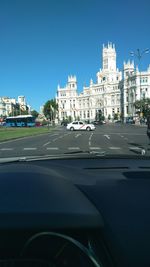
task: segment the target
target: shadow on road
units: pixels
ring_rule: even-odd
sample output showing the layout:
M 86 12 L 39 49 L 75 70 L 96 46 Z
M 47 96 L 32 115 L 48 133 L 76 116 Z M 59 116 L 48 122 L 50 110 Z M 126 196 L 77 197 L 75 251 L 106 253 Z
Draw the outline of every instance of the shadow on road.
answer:
M 127 144 L 134 146 L 131 148 L 129 148 L 130 151 L 136 154 L 145 155 L 147 150 L 148 149 L 144 149 L 146 148 L 141 145 L 136 143 L 129 143 Z
M 141 144 L 135 143 L 128 143 L 128 144 L 139 148 L 144 149 L 144 148 Z

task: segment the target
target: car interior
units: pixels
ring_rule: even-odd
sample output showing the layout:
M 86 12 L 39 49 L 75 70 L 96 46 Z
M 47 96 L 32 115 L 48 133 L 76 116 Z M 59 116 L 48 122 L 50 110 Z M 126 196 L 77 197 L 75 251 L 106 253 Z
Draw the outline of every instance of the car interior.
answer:
M 18 162 L 14 161 L 6 162 L 0 165 L 0 266 L 97 266 L 111 267 L 115 266 L 122 267 L 126 266 L 131 267 L 149 266 L 150 260 L 150 215 L 149 211 L 150 197 L 150 165 L 149 159 L 145 158 L 124 158 L 117 160 L 114 158 L 103 158 L 73 157 L 67 157 L 63 159 L 31 159 Z

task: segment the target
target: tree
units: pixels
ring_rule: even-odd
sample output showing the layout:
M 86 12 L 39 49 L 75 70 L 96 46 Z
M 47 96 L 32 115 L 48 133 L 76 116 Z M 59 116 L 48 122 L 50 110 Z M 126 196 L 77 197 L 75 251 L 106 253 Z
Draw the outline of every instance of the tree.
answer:
M 18 103 L 14 104 L 12 104 L 12 112 L 8 114 L 10 115 L 8 116 L 13 116 L 24 115 L 28 115 L 29 113 L 29 108 L 27 105 L 25 110 L 22 110 L 20 104 Z
M 21 110 L 20 113 L 20 115 L 28 115 L 29 114 L 28 110 Z
M 37 118 L 39 114 L 36 110 L 32 110 L 31 113 L 32 116 L 36 118 Z
M 114 115 L 114 120 L 118 120 L 119 115 L 120 114 L 116 113 Z
M 70 122 L 74 121 L 73 120 L 71 116 L 68 117 L 69 121 Z
M 147 118 L 148 115 L 150 115 L 150 98 L 146 98 L 144 99 L 135 101 L 134 105 L 136 110 L 137 110 L 136 113 L 140 115 L 141 113 L 143 118 Z
M 12 102 L 12 112 L 8 114 L 10 115 L 8 116 L 16 116 L 20 115 L 20 107 L 18 103 L 14 104 Z
M 111 115 L 109 113 L 108 118 L 108 120 L 111 120 Z
M 57 104 L 55 99 L 50 99 L 52 100 L 49 100 L 45 103 L 44 108 L 44 114 L 47 119 L 50 119 L 50 121 L 54 120 L 56 117 L 56 116 L 58 109 L 58 104 Z
M 97 114 L 96 112 L 96 118 L 95 116 L 96 121 L 99 121 L 100 122 L 104 120 L 105 118 L 101 110 L 98 110 Z

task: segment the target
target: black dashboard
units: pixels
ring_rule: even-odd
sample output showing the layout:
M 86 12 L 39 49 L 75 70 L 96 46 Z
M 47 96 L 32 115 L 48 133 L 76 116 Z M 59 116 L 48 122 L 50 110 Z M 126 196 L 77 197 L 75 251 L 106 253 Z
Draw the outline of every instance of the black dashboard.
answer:
M 105 266 L 122 266 L 150 266 L 150 159 L 122 159 L 86 158 L 76 159 L 58 159 L 5 163 L 0 165 L 0 266 Z

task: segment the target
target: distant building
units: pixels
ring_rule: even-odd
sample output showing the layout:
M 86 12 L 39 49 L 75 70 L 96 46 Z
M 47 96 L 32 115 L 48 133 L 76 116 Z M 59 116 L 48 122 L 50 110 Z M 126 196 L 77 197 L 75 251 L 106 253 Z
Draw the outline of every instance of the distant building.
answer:
M 116 54 L 115 45 L 109 42 L 107 46 L 103 45 L 102 54 L 102 68 L 96 73 L 97 80 L 95 84 L 91 78 L 90 82 L 88 87 L 84 86 L 82 92 L 80 93 L 77 92 L 77 80 L 76 76 L 68 76 L 68 80 L 65 87 L 61 87 L 58 84 L 57 91 L 56 100 L 58 104 L 58 116 L 60 121 L 68 118 L 75 119 L 87 120 L 92 121 L 96 119 L 100 113 L 107 119 L 114 119 L 116 115 L 120 119 L 127 120 L 125 119 L 132 116 L 136 116 L 134 105 L 134 102 L 145 97 L 150 97 L 150 67 L 144 72 L 139 72 L 138 68 L 134 69 L 134 62 L 127 61 L 129 62 L 125 63 L 124 61 L 123 74 L 116 66 Z
M 4 99 L 0 98 L 0 117 L 2 117 L 6 116 L 6 105 L 3 100 Z
M 150 65 L 147 70 L 148 71 L 139 71 L 138 67 L 137 66 L 135 70 L 134 63 L 129 61 L 127 62 L 128 63 L 124 62 L 123 73 L 123 99 L 123 103 L 122 108 L 124 116 L 124 118 L 132 117 L 136 117 L 136 111 L 134 105 L 135 101 L 140 100 L 146 98 L 150 98 Z
M 25 96 L 18 96 L 18 104 L 20 105 L 20 109 L 23 111 L 27 110 L 27 106 L 25 98 Z
M 120 117 L 121 109 L 121 95 L 120 82 L 122 79 L 122 73 L 116 67 L 116 55 L 115 46 L 112 44 L 110 42 L 106 48 L 103 44 L 102 57 L 102 69 L 99 70 L 96 75 L 97 77 L 97 81 L 95 84 L 91 78 L 89 87 L 83 86 L 83 92 L 79 94 L 77 92 L 77 80 L 75 76 L 69 76 L 67 85 L 63 89 L 58 85 L 57 91 L 57 95 L 56 100 L 58 104 L 59 110 L 59 119 L 62 120 L 70 116 L 74 119 L 78 118 L 83 120 L 87 120 L 94 121 L 100 111 L 106 118 L 112 118 L 116 112 Z
M 13 106 L 16 105 L 16 100 L 15 98 L 11 98 L 4 96 L 5 97 L 1 97 L 0 100 L 0 116 L 8 116 L 11 112 L 12 114 L 13 108 Z
M 8 96 L 2 96 L 4 97 L 0 97 L 0 117 L 5 117 L 10 115 L 11 114 L 15 114 L 15 112 L 17 109 L 20 113 L 21 115 L 21 111 L 26 111 L 27 109 L 30 114 L 31 107 L 30 106 L 26 104 L 26 101 L 24 96 L 18 96 L 18 101 L 14 98 L 6 97 Z
M 44 114 L 44 105 L 43 105 L 41 106 L 40 107 L 40 114 Z

